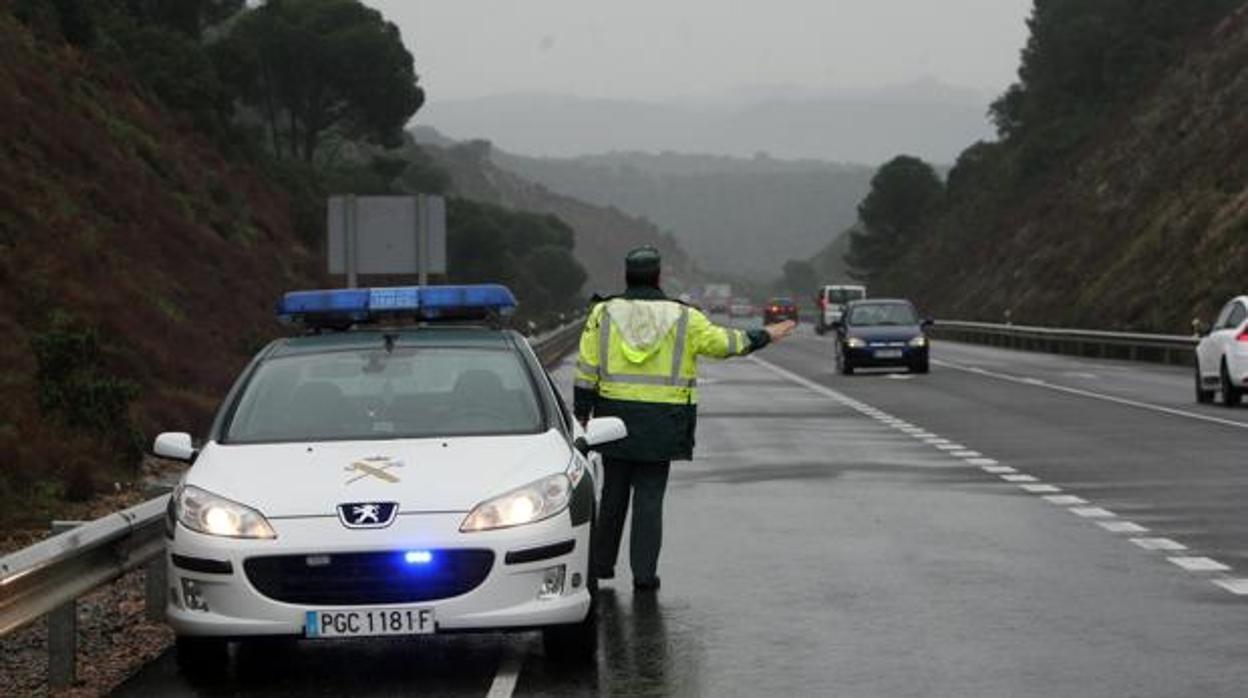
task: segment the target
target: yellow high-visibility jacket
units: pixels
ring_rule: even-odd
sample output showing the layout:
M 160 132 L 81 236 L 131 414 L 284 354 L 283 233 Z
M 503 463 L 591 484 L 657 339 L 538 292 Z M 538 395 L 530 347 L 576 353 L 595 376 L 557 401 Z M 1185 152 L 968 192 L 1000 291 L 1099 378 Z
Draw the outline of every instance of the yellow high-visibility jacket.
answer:
M 651 294 L 632 289 L 626 296 L 599 303 L 591 311 L 582 334 L 575 378 L 577 418 L 590 416 L 621 416 L 629 429 L 629 438 L 602 448 L 604 455 L 643 461 L 691 459 L 697 400 L 697 362 L 700 357 L 719 359 L 745 355 L 766 344 L 769 338 L 763 330 L 748 331 L 715 325 L 701 311 L 667 299 L 655 289 Z

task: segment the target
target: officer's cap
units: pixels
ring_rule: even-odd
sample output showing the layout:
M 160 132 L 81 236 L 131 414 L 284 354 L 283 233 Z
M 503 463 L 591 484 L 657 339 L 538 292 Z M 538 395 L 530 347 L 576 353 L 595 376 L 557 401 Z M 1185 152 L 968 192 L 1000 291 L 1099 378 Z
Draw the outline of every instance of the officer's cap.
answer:
M 654 246 L 643 246 L 630 251 L 625 258 L 626 273 L 630 275 L 655 275 L 659 273 L 661 265 L 661 257 L 659 252 Z

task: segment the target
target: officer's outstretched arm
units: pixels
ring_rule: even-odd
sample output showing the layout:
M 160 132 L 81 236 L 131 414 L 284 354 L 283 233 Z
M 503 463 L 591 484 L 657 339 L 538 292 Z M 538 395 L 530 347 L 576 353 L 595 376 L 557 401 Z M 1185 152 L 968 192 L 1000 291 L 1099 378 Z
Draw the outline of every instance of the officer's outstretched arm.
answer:
M 770 335 L 764 330 L 744 330 L 717 325 L 712 322 L 699 310 L 690 310 L 689 329 L 692 348 L 697 355 L 720 359 L 746 355 L 770 343 Z

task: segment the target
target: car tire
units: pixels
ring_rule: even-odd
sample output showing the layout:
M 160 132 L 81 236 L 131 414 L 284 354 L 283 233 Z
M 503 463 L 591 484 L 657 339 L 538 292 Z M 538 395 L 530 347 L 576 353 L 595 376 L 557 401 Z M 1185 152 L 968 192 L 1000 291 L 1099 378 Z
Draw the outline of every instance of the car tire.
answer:
M 182 674 L 192 681 L 202 681 L 220 678 L 226 672 L 228 661 L 228 641 L 222 638 L 206 637 L 178 636 L 175 643 L 177 665 Z
M 854 368 L 852 364 L 846 356 L 844 350 L 840 349 L 838 352 L 838 357 L 837 361 L 840 373 L 847 376 L 854 374 Z
M 1228 368 L 1224 359 L 1221 366 L 1221 382 L 1222 404 L 1227 407 L 1234 407 L 1241 404 L 1243 396 L 1242 390 L 1234 385 L 1231 381 Z
M 1205 389 L 1203 384 L 1202 375 L 1200 369 L 1199 362 L 1197 362 L 1194 370 L 1195 380 L 1196 403 L 1203 404 L 1213 403 L 1216 391 Z
M 587 665 L 595 662 L 598 646 L 597 605 L 596 598 L 591 604 L 585 619 L 577 623 L 547 626 L 542 629 L 543 650 L 547 659 L 558 664 L 568 664 Z M 597 596 L 591 593 L 591 599 Z
M 911 367 L 911 372 L 917 374 L 926 374 L 930 373 L 930 360 L 925 358 L 915 362 Z

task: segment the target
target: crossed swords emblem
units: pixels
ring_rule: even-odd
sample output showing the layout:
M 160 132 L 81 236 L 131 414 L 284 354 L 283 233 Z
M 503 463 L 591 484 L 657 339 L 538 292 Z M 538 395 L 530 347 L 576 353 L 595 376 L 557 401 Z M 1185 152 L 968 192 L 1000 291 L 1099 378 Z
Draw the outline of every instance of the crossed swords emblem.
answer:
M 394 474 L 388 471 L 393 468 L 400 468 L 405 465 L 401 460 L 382 456 L 374 456 L 353 461 L 345 470 L 357 474 L 347 480 L 346 484 L 351 484 L 367 477 L 374 477 L 388 483 L 397 483 L 400 479 Z

